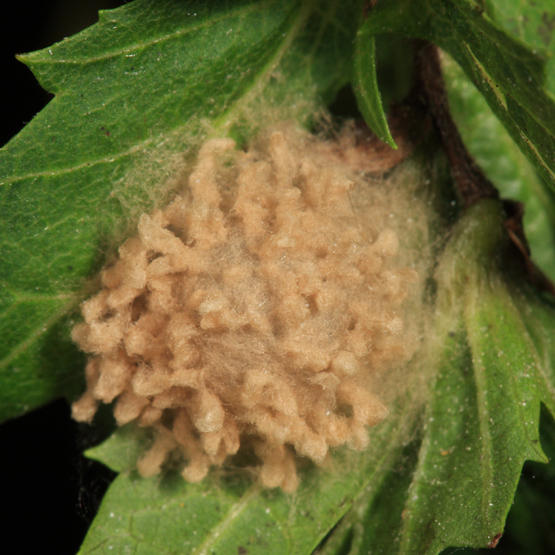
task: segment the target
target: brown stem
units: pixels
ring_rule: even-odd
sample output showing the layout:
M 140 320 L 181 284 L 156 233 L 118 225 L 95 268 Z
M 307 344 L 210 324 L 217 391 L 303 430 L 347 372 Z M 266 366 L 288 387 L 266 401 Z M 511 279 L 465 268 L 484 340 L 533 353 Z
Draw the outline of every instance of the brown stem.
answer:
M 416 59 L 417 87 L 423 94 L 425 102 L 440 135 L 451 168 L 451 172 L 458 192 L 464 206 L 468 207 L 484 198 L 499 198 L 498 191 L 469 154 L 464 144 L 450 113 L 441 67 L 438 48 L 433 44 L 418 40 Z M 504 207 L 507 215 L 505 226 L 509 239 L 520 255 L 528 280 L 540 289 L 555 295 L 555 286 L 535 265 L 531 258 L 522 223 L 523 205 L 513 201 L 504 201 Z
M 498 192 L 469 154 L 465 146 L 449 111 L 448 102 L 440 64 L 438 48 L 433 44 L 422 42 L 417 54 L 416 67 L 421 89 L 424 93 L 427 104 L 439 133 L 449 161 L 453 178 L 462 201 L 465 207 L 470 206 L 483 198 L 498 198 Z

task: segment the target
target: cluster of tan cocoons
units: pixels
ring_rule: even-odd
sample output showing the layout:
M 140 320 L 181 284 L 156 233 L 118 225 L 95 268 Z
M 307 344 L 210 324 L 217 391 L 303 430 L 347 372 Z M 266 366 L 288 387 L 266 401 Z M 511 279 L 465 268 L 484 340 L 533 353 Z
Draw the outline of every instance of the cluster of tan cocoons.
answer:
M 353 188 L 366 186 L 354 143 L 340 148 L 337 142 L 320 140 L 289 127 L 267 132 L 246 151 L 237 150 L 232 139 L 210 139 L 201 148 L 185 189 L 164 209 L 141 215 L 137 234 L 120 246 L 118 260 L 102 271 L 102 291 L 82 304 L 83 322 L 74 327 L 73 338 L 90 356 L 86 370 L 87 390 L 73 406 L 73 416 L 80 421 L 91 421 L 100 402 L 113 404 L 118 425 L 134 422 L 154 430 L 154 443 L 136 464 L 141 475 L 152 476 L 176 453 L 184 460 L 183 478 L 194 483 L 243 448 L 258 460 L 257 472 L 262 486 L 294 491 L 298 484 L 296 456 L 322 465 L 331 447 L 347 444 L 358 450 L 367 447 L 367 427 L 382 421 L 388 411 L 369 389 L 370 373 L 406 356 L 400 306 L 415 272 L 395 267 L 398 235 L 386 226 L 379 230 L 368 215 L 358 213 L 353 204 Z

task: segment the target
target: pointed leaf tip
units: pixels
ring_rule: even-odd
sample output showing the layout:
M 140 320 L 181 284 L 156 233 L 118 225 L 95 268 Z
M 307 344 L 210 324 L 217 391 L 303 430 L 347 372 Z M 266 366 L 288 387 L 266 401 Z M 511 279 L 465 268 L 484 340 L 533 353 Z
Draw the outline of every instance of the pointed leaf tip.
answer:
M 366 21 L 356 34 L 353 62 L 353 86 L 359 109 L 362 114 L 367 125 L 378 137 L 392 148 L 397 149 L 397 146 L 390 132 L 377 81 L 376 52 L 375 40 Z

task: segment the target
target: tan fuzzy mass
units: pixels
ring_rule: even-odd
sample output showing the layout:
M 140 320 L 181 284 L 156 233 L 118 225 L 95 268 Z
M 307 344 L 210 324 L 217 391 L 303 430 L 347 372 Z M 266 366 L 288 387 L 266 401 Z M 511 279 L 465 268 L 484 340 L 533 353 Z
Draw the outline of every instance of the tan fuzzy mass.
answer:
M 99 402 L 115 402 L 115 417 L 120 426 L 132 421 L 155 430 L 155 443 L 137 464 L 141 475 L 156 475 L 171 453 L 180 451 L 186 463 L 182 476 L 189 481 L 201 480 L 213 465 L 219 465 L 247 444 L 260 461 L 259 478 L 263 485 L 293 491 L 297 485 L 295 454 L 322 464 L 332 446 L 347 444 L 359 450 L 367 446 L 366 428 L 384 419 L 387 410 L 368 388 L 370 374 L 407 356 L 400 306 L 412 277 L 410 271 L 397 268 L 398 235 L 370 214 L 358 214 L 353 202 L 353 189 L 368 186 L 360 172 L 361 159 L 352 163 L 338 153 L 337 143 L 322 141 L 285 127 L 268 133 L 246 152 L 237 150 L 230 139 L 208 140 L 201 149 L 185 190 L 165 209 L 141 215 L 137 234 L 120 246 L 117 262 L 102 271 L 102 291 L 82 304 L 83 322 L 74 327 L 73 338 L 90 357 L 87 367 L 87 391 L 72 407 L 76 420 L 91 421 Z

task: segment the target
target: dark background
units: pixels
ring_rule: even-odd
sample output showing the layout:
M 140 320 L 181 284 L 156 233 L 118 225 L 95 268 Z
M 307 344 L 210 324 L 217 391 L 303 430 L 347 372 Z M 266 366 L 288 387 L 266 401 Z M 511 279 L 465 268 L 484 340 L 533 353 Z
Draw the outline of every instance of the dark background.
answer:
M 100 428 L 77 424 L 71 420 L 68 403 L 61 400 L 0 426 L 0 527 L 3 553 L 34 554 L 50 552 L 60 555 L 76 553 L 106 489 L 115 475 L 108 468 L 82 457 L 82 451 L 104 439 Z M 2 84 L 0 99 L 0 146 L 4 145 L 46 105 L 52 96 L 41 89 L 29 70 L 15 59 L 15 54 L 38 50 L 61 40 L 96 22 L 98 10 L 117 7 L 125 1 L 92 0 L 20 1 L 10 4 L 11 10 L 0 17 L 0 73 Z M 526 464 L 514 507 L 511 511 L 506 532 L 495 553 L 537 555 L 555 553 L 555 511 L 553 504 L 555 489 L 555 467 L 552 461 L 551 465 Z M 542 417 L 544 448 L 551 458 L 555 457 L 555 426 L 545 410 Z M 477 553 L 477 551 L 457 549 L 452 553 Z M 10 545 L 17 547 L 11 551 L 5 547 Z
M 59 555 L 76 553 L 106 489 L 115 475 L 109 469 L 82 456 L 82 451 L 102 440 L 102 433 L 96 428 L 78 424 L 71 420 L 69 406 L 65 401 L 61 400 L 0 426 L 0 529 L 2 541 L 0 551 L 8 555 L 53 553 Z M 0 146 L 4 145 L 48 103 L 52 96 L 42 89 L 26 66 L 16 60 L 15 55 L 43 48 L 74 34 L 97 21 L 99 9 L 114 8 L 126 2 L 103 0 L 20 0 L 3 4 L 0 20 Z
M 45 106 L 52 96 L 41 89 L 29 70 L 20 62 L 15 59 L 15 55 L 41 49 L 74 34 L 98 21 L 98 9 L 108 9 L 123 5 L 126 1 L 104 0 L 20 0 L 2 4 L 3 11 L 0 17 L 0 77 L 2 84 L 0 94 L 2 101 L 0 105 L 0 146 L 2 146 L 26 124 L 31 120 L 33 116 Z

